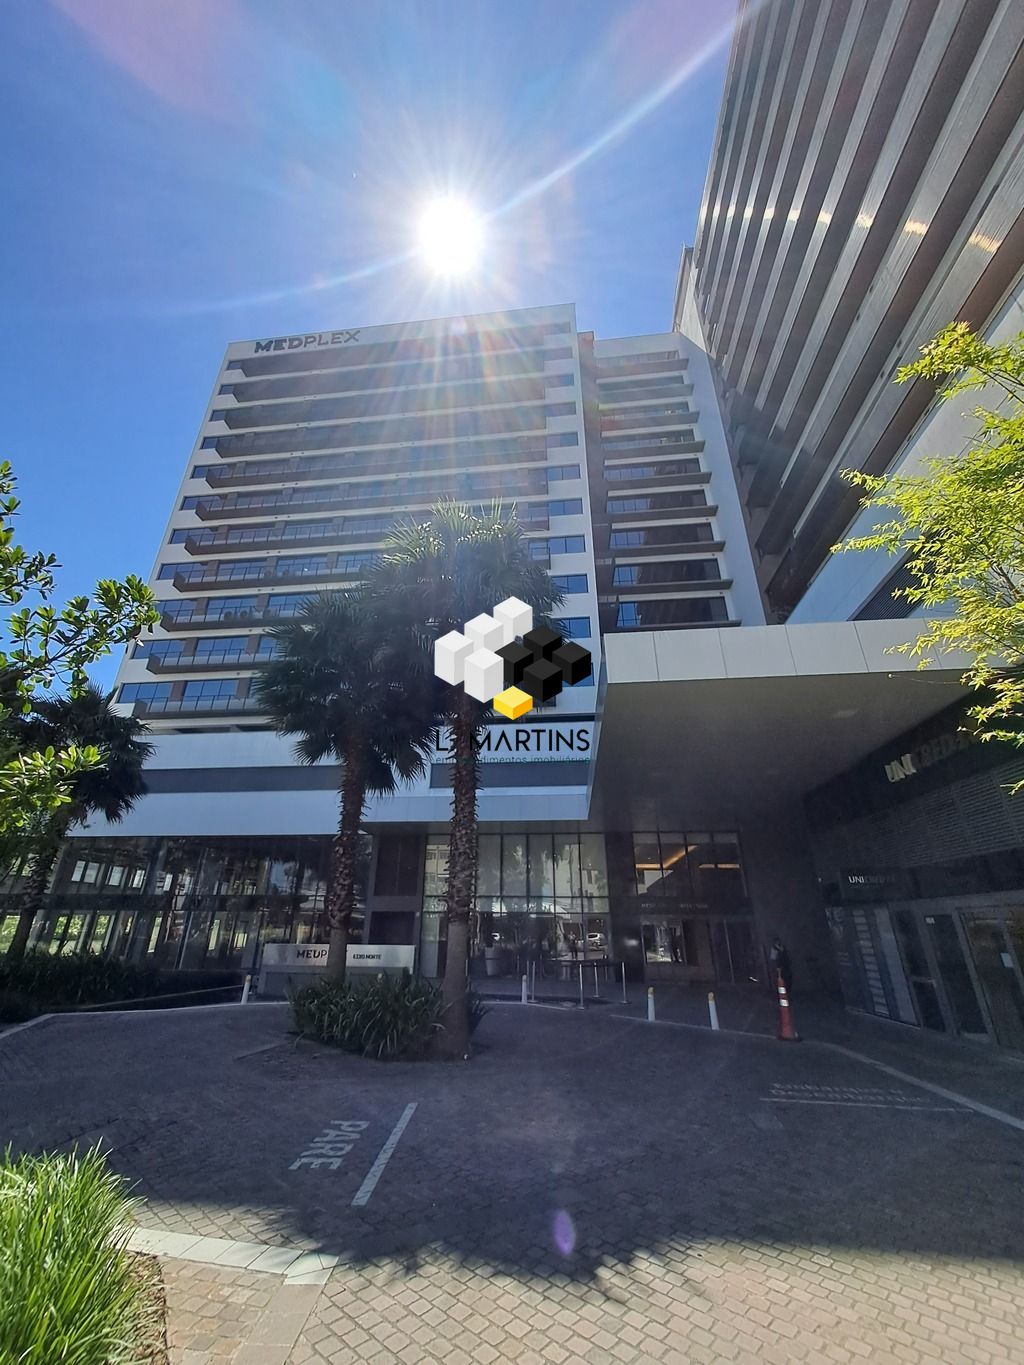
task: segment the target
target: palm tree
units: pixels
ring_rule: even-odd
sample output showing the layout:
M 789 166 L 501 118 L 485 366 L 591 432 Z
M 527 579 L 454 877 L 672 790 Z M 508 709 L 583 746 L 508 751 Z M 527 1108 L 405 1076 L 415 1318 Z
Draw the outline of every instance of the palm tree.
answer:
M 51 746 L 58 750 L 93 745 L 101 754 L 101 765 L 78 774 L 72 779 L 71 800 L 49 815 L 33 838 L 34 855 L 23 904 L 7 955 L 19 958 L 25 951 L 35 917 L 43 905 L 50 875 L 62 842 L 70 829 L 94 814 L 101 814 L 109 821 L 118 823 L 147 790 L 142 770 L 154 747 L 143 738 L 147 727 L 134 717 L 121 715 L 112 709 L 113 692 L 107 693 L 92 685 L 76 696 L 34 701 L 31 714 L 18 725 L 19 748 L 27 752 L 42 752 Z
M 340 767 L 338 828 L 333 840 L 325 904 L 330 934 L 328 974 L 341 980 L 345 974 L 349 927 L 355 903 L 355 875 L 359 833 L 367 794 L 390 795 L 403 783 L 423 773 L 432 744 L 434 680 L 406 624 L 393 612 L 387 630 L 361 592 L 318 594 L 302 604 L 295 619 L 268 632 L 277 643 L 278 653 L 255 683 L 255 693 L 264 710 L 274 719 L 279 734 L 299 736 L 294 746 L 297 758 L 307 765 L 332 758 Z
M 367 591 L 378 598 L 385 613 L 390 603 L 424 624 L 430 650 L 434 640 L 513 596 L 545 614 L 562 601 L 545 569 L 532 557 L 512 506 L 507 513 L 497 503 L 483 516 L 453 501 L 442 501 L 432 509 L 430 522 L 397 529 L 386 543 L 380 561 L 369 576 Z M 444 979 L 445 1029 L 438 1046 L 449 1057 L 460 1058 L 468 1054 L 468 958 L 469 924 L 476 879 L 478 762 L 476 739 L 488 708 L 468 696 L 462 687 L 442 688 L 442 713 L 451 725 L 454 766 L 447 891 L 447 953 Z

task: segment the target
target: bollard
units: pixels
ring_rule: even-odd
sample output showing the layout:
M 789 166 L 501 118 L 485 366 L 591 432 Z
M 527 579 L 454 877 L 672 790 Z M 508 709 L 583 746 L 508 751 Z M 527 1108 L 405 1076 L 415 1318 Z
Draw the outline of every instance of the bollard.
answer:
M 647 990 L 647 1016 L 648 1022 L 656 1022 L 654 990 L 653 986 L 649 986 Z
M 601 999 L 600 995 L 598 975 L 598 966 L 595 962 L 593 965 L 594 981 L 594 988 L 593 999 Z
M 583 968 L 583 964 L 582 961 L 579 965 L 579 1004 L 582 1009 L 585 1006 Z
M 626 977 L 625 962 L 620 963 L 621 969 L 622 999 L 624 1004 L 628 1004 L 627 990 L 626 985 Z
M 779 1025 L 777 1037 L 782 1041 L 800 1041 L 800 1037 L 796 1031 L 789 1002 L 787 989 L 784 983 L 781 971 L 777 971 L 777 987 L 779 1011 Z
M 528 978 L 526 974 L 523 973 L 521 987 L 521 1003 L 525 1006 L 528 1002 Z
M 708 992 L 708 1006 L 710 1021 L 710 1026 L 712 1030 L 719 1030 L 719 1023 L 717 1009 L 714 992 Z
M 239 1003 L 243 1005 L 248 1003 L 251 985 L 251 974 L 246 974 L 244 981 L 240 1002 Z

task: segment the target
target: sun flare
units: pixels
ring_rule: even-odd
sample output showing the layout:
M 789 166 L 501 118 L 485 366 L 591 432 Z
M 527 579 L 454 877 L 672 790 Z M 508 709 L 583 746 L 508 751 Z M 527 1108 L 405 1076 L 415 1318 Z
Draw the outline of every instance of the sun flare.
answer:
M 432 201 L 426 206 L 419 220 L 417 238 L 419 253 L 424 262 L 435 274 L 449 277 L 466 275 L 473 271 L 480 259 L 484 235 L 482 219 L 473 207 L 463 199 L 453 196 L 446 196 Z

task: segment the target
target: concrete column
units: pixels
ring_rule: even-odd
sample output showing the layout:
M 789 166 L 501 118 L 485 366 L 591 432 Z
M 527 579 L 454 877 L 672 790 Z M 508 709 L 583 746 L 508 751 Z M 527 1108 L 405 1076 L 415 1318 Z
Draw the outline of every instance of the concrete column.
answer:
M 835 956 L 810 851 L 810 838 L 801 806 L 781 808 L 762 820 L 745 823 L 742 829 L 742 857 L 763 956 L 776 934 L 784 941 L 791 958 L 796 993 L 811 992 L 840 998 Z

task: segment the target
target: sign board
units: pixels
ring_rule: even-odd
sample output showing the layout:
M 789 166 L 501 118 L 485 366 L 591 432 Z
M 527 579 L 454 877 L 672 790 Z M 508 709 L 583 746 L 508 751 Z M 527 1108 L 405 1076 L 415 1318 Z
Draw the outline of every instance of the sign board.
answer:
M 411 972 L 414 966 L 415 950 L 414 945 L 389 945 L 357 944 L 349 943 L 347 951 L 347 966 L 351 968 L 365 968 L 381 970 L 397 970 L 405 968 Z
M 285 969 L 290 971 L 322 969 L 326 967 L 329 951 L 328 944 L 316 944 L 266 943 L 262 951 L 262 964 L 263 968 Z
M 534 724 L 496 724 L 483 727 L 477 741 L 478 757 L 481 762 L 566 761 L 587 762 L 594 757 L 593 722 L 564 722 L 551 721 Z M 444 728 L 437 733 L 432 761 L 436 763 L 452 762 L 453 757 L 453 743 L 450 729 Z

